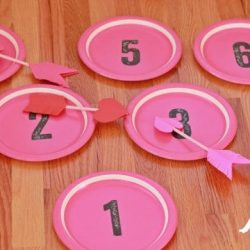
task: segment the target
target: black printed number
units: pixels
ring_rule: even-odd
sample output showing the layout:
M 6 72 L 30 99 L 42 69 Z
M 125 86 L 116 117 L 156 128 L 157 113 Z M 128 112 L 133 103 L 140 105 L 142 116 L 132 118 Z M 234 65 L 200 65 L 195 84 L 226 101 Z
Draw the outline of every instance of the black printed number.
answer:
M 121 60 L 123 64 L 131 66 L 136 65 L 140 62 L 140 51 L 136 48 L 129 48 L 129 44 L 133 44 L 132 45 L 138 44 L 138 40 L 123 40 L 122 43 L 122 53 L 127 53 L 132 52 L 133 54 L 133 59 L 131 60 L 130 61 L 128 57 L 122 57 Z
M 52 134 L 41 134 L 42 131 L 48 121 L 49 117 L 48 115 L 42 115 L 40 120 L 37 126 L 34 130 L 32 134 L 32 140 L 39 140 L 46 139 L 50 139 L 52 138 Z M 36 114 L 34 113 L 29 113 L 29 120 L 36 120 Z
M 113 235 L 117 236 L 121 236 L 122 235 L 121 228 L 119 213 L 118 204 L 116 200 L 113 200 L 108 203 L 104 205 L 104 210 L 110 210 L 111 215 L 111 219 L 113 231 Z
M 234 43 L 233 46 L 234 53 L 237 64 L 241 67 L 248 68 L 250 67 L 250 44 L 249 44 L 245 42 L 236 42 L 238 43 Z M 249 50 L 247 51 L 243 51 L 243 49 Z
M 176 118 L 177 116 L 177 114 L 179 114 L 181 115 L 181 119 L 180 121 L 183 125 L 183 132 L 187 135 L 191 136 L 192 132 L 191 131 L 191 127 L 188 123 L 189 119 L 189 115 L 187 111 L 183 109 L 179 108 L 177 109 L 172 109 L 169 113 L 169 117 L 172 118 Z M 184 137 L 180 135 L 175 132 L 172 132 L 173 136 L 178 139 L 185 139 Z

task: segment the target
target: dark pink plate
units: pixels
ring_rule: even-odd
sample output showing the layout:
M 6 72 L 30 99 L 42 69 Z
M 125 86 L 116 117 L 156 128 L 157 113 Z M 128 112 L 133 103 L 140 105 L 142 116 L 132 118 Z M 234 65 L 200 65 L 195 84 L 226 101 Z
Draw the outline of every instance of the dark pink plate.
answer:
M 196 59 L 203 68 L 212 74 L 222 79 L 232 82 L 242 84 L 250 84 L 250 19 L 240 19 L 238 20 L 227 20 L 216 23 L 206 28 L 199 34 L 195 40 L 193 49 Z
M 162 249 L 170 240 L 173 236 L 177 225 L 177 214 L 175 205 L 171 197 L 161 186 L 149 179 L 135 174 L 123 172 L 105 172 L 95 174 L 79 179 L 64 190 L 57 201 L 55 206 L 53 220 L 55 229 L 59 237 L 68 248 L 74 250 L 113 250 L 144 249 L 154 250 Z
M 57 117 L 24 113 L 23 111 L 29 100 L 29 94 L 34 93 L 48 93 L 63 96 L 67 99 L 69 105 L 84 106 L 90 105 L 80 96 L 68 89 L 58 87 L 49 85 L 35 84 L 37 85 L 28 85 L 24 87 L 11 90 L 0 96 L 0 122 L 1 126 L 0 133 L 0 153 L 16 159 L 28 161 L 46 161 L 62 157 L 72 153 L 84 145 L 90 139 L 95 127 L 92 114 L 89 112 L 84 112 L 73 110 L 67 110 Z
M 0 49 L 0 53 L 22 60 L 25 58 L 25 48 L 23 42 L 19 36 L 15 33 L 9 29 L 1 25 L 0 26 L 0 46 L 2 49 L 1 51 Z M 21 66 L 20 64 L 14 63 L 1 58 L 0 59 L 0 81 L 3 81 L 10 77 L 17 72 L 17 71 Z
M 145 150 L 153 154 L 164 158 L 178 160 L 191 160 L 200 159 L 206 157 L 206 152 L 202 150 L 191 142 L 175 134 L 169 134 L 163 133 L 154 128 L 154 121 L 156 116 L 176 118 L 183 123 L 185 133 L 209 147 L 220 149 L 224 148 L 231 142 L 235 135 L 237 128 L 237 121 L 234 113 L 230 105 L 222 97 L 208 89 L 189 84 L 179 83 L 173 84 L 165 84 L 145 90 L 141 93 L 129 103 L 128 108 L 129 115 L 125 118 L 125 127 L 132 140 L 139 146 Z
M 167 72 L 175 66 L 181 57 L 182 50 L 181 43 L 175 32 L 161 23 L 151 19 L 139 17 L 116 17 L 98 23 L 87 29 L 82 35 L 78 43 L 78 52 L 81 59 L 89 68 L 98 73 L 109 78 L 128 81 L 136 81 L 150 79 L 161 75 Z

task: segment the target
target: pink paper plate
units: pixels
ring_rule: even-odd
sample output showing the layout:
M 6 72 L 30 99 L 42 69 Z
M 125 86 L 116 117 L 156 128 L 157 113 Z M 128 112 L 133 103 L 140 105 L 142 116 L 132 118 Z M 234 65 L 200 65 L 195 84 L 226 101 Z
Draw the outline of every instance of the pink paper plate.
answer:
M 178 160 L 192 160 L 205 158 L 207 153 L 191 142 L 175 134 L 169 134 L 163 133 L 154 128 L 154 121 L 156 116 L 176 118 L 182 122 L 184 127 L 184 132 L 204 144 L 215 149 L 223 149 L 230 143 L 236 134 L 237 126 L 237 121 L 234 113 L 230 105 L 219 95 L 205 88 L 190 84 L 177 83 L 173 84 L 165 84 L 145 90 L 141 93 L 129 103 L 128 108 L 129 115 L 125 118 L 125 127 L 132 140 L 143 149 L 153 154 L 164 158 Z
M 199 34 L 195 40 L 193 49 L 196 58 L 202 67 L 212 74 L 222 79 L 232 82 L 242 84 L 250 84 L 250 19 L 243 19 L 241 20 L 228 20 L 216 23 L 206 28 Z
M 104 173 L 99 173 L 79 179 L 64 190 L 57 201 L 55 206 L 53 220 L 55 229 L 59 237 L 69 249 L 76 250 L 120 250 L 145 249 L 154 250 L 162 249 L 170 240 L 173 236 L 177 225 L 177 214 L 175 205 L 171 197 L 161 186 L 149 179 L 135 174 L 122 172 L 106 172 Z
M 0 96 L 0 122 L 1 126 L 0 133 L 0 153 L 16 159 L 28 161 L 46 161 L 62 157 L 72 153 L 84 145 L 89 139 L 94 131 L 95 125 L 91 112 L 82 112 L 74 110 L 67 110 L 57 117 L 24 113 L 23 111 L 29 100 L 29 94 L 34 93 L 47 93 L 60 95 L 65 97 L 68 101 L 68 105 L 85 106 L 90 105 L 80 96 L 68 89 L 40 84 L 28 85 L 24 87 L 11 90 Z
M 82 35 L 78 43 L 78 52 L 82 60 L 89 68 L 102 75 L 113 79 L 129 81 L 136 81 L 150 79 L 162 75 L 174 67 L 180 59 L 182 51 L 181 43 L 175 32 L 161 23 L 151 19 L 139 17 L 116 17 L 97 23 L 86 30 Z
M 0 26 L 0 44 L 3 49 L 1 51 L 0 49 L 0 53 L 16 58 L 20 60 L 24 60 L 25 56 L 25 48 L 23 42 L 19 36 L 15 33 L 9 29 L 1 25 Z M 4 59 L 0 58 L 0 81 L 3 81 L 15 74 L 17 71 L 22 65 L 8 61 Z

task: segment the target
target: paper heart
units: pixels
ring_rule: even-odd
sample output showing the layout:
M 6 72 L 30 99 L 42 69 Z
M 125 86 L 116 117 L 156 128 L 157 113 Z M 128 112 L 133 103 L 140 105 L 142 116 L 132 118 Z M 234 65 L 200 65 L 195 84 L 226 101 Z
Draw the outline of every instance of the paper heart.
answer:
M 154 127 L 158 130 L 165 133 L 169 133 L 173 132 L 173 129 L 176 128 L 181 129 L 183 128 L 183 124 L 180 122 L 176 120 L 176 118 L 159 117 L 155 117 L 154 123 Z
M 95 112 L 94 113 L 94 119 L 99 122 L 104 123 L 111 122 L 116 120 L 128 114 L 128 112 L 126 108 L 122 106 L 119 102 L 112 98 L 105 98 L 100 101 L 98 106 L 99 108 L 99 110 Z

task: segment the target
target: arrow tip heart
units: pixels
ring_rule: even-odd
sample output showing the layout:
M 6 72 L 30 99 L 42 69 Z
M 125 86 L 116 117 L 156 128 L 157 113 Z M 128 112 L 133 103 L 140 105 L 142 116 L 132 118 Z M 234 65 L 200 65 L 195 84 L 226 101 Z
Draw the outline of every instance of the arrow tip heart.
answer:
M 94 115 L 93 115 L 95 120 L 102 123 L 106 123 L 114 121 L 128 114 L 128 112 L 126 108 L 121 105 L 118 101 L 113 98 L 105 98 L 100 101 L 98 107 L 99 105 L 99 110 L 94 113 Z
M 183 124 L 180 122 L 175 119 L 177 118 L 160 117 L 156 116 L 154 122 L 154 127 L 161 132 L 165 133 L 169 133 L 173 132 L 173 129 L 176 128 L 181 129 L 183 128 Z

